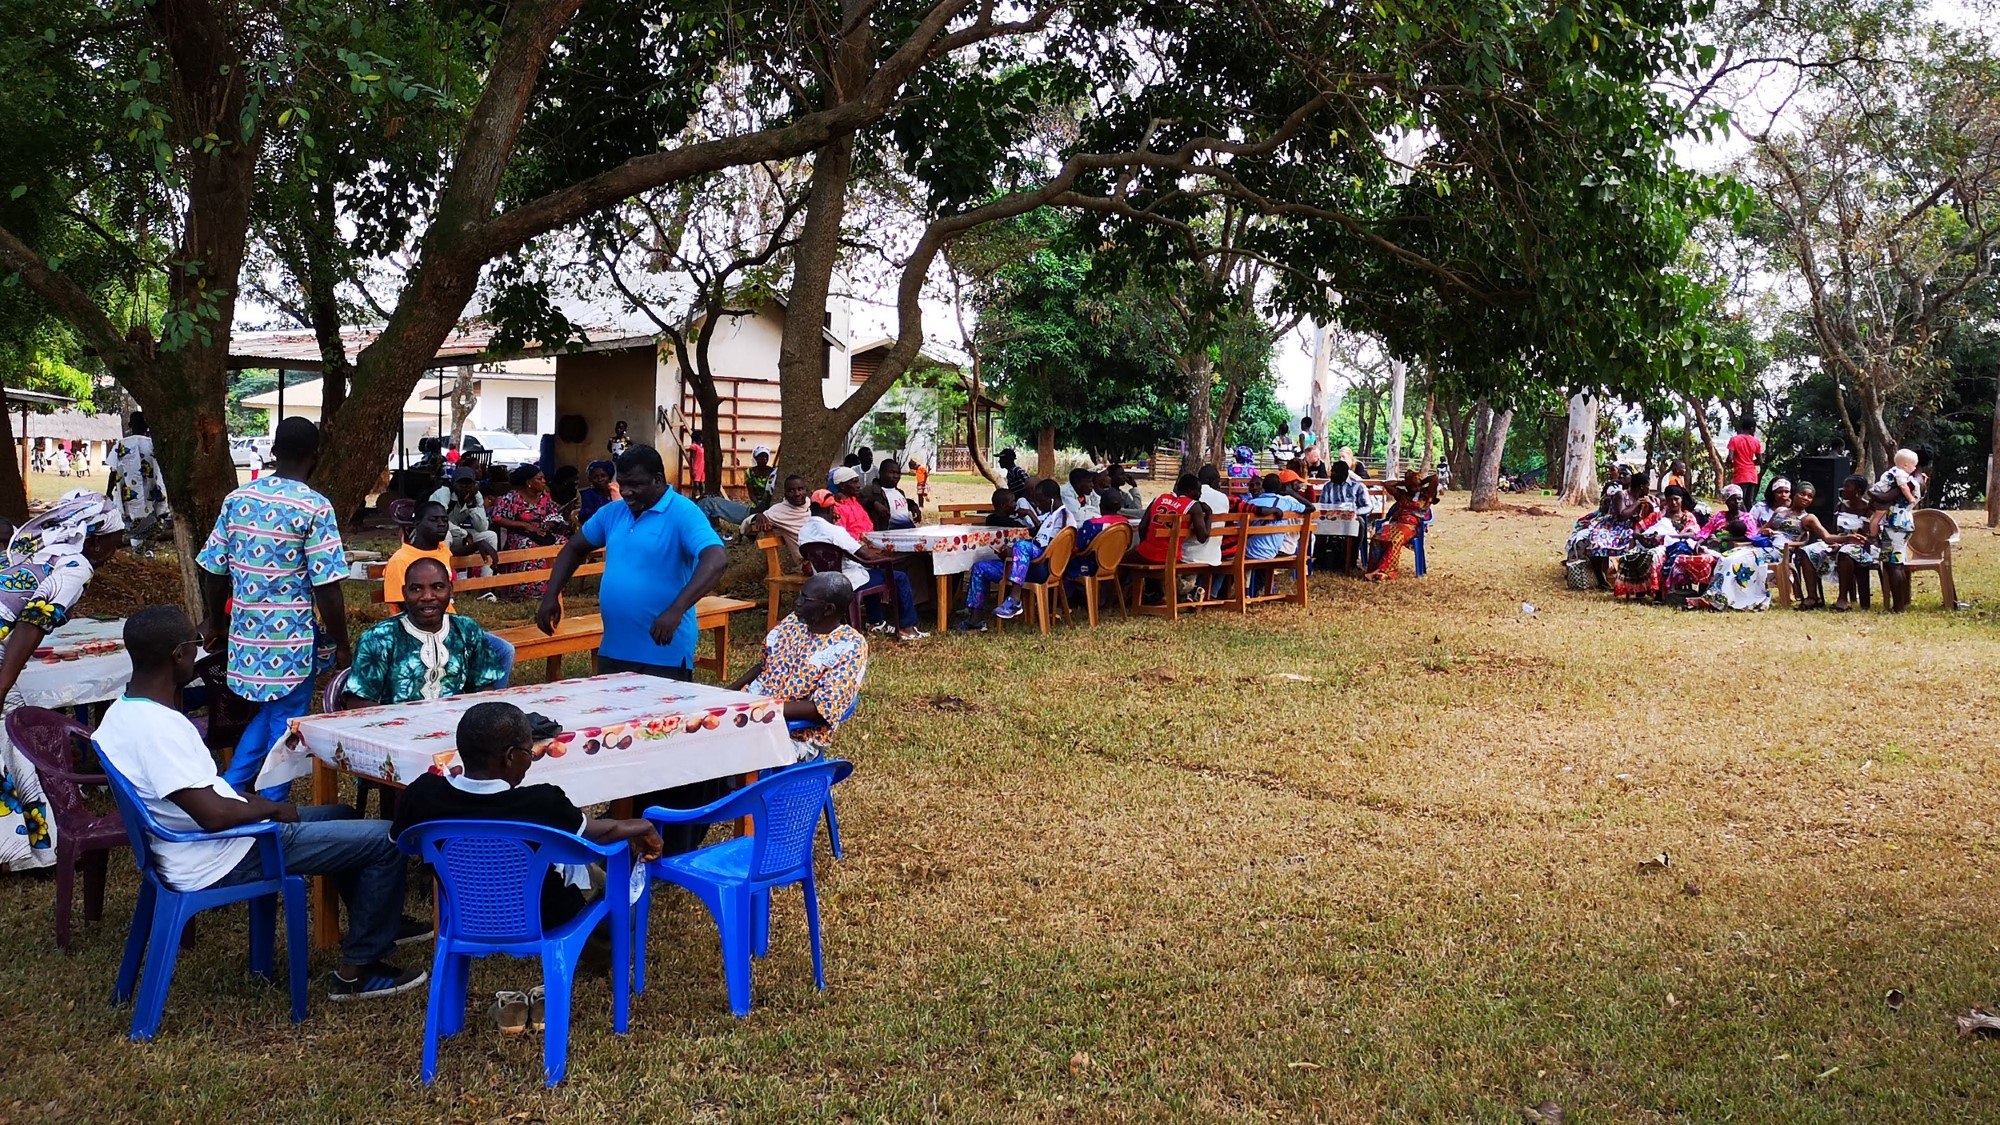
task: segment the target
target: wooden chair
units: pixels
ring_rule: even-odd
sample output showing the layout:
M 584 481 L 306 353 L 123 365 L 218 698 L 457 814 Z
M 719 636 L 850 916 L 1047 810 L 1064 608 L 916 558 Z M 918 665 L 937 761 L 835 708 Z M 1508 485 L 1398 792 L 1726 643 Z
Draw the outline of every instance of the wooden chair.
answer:
M 1938 574 L 1943 602 L 1946 609 L 1959 608 L 1952 568 L 1952 547 L 1960 541 L 1960 529 L 1951 515 L 1937 509 L 1919 509 L 1913 513 L 1914 529 L 1908 541 L 1909 561 L 1905 564 L 1910 571 L 1934 571 Z M 1882 600 L 1885 608 L 1890 604 L 1886 597 Z
M 1244 610 L 1250 602 L 1289 601 L 1302 607 L 1307 604 L 1307 576 L 1312 542 L 1311 527 L 1317 513 L 1311 509 L 1293 518 L 1259 525 L 1254 530 L 1263 534 L 1298 535 L 1298 547 L 1293 553 L 1269 559 L 1239 559 L 1238 569 L 1244 584 L 1239 590 Z M 1247 594 L 1248 574 L 1259 571 L 1268 572 L 1270 585 L 1264 593 L 1253 596 Z M 1290 569 L 1295 576 L 1293 592 L 1282 594 L 1274 592 L 1276 575 Z
M 1063 575 L 1075 551 L 1077 535 L 1075 528 L 1066 528 L 1055 536 L 1034 562 L 1047 565 L 1047 577 L 1041 581 L 1024 581 L 1019 588 L 1024 600 L 1027 593 L 1033 593 L 1036 614 L 1041 633 L 1047 635 L 1051 611 L 1051 598 L 1055 598 L 1066 624 L 1073 624 Z M 994 623 L 995 632 L 1004 632 L 1004 620 L 995 615 Z M 1009 583 L 1003 578 L 1000 592 L 1004 601 Z
M 1128 613 L 1165 616 L 1170 620 L 1176 620 L 1182 608 L 1178 594 L 1178 574 L 1183 565 L 1179 560 L 1187 523 L 1185 513 L 1166 519 L 1154 519 L 1142 541 L 1147 542 L 1158 540 L 1164 562 L 1151 562 L 1134 551 L 1121 566 L 1121 576 L 1134 587 L 1125 601 Z M 1155 577 L 1162 583 L 1163 604 L 1149 606 L 1144 600 L 1146 581 Z
M 1222 562 L 1215 564 L 1181 563 L 1179 570 L 1200 574 L 1198 581 L 1204 597 L 1199 602 L 1189 603 L 1189 608 L 1234 607 L 1240 612 L 1244 610 L 1245 574 L 1243 567 L 1249 521 L 1247 514 L 1242 512 L 1225 512 L 1212 515 L 1210 523 L 1211 540 L 1218 539 Z M 1230 593 L 1219 596 L 1213 592 L 1212 583 L 1214 578 L 1220 578 Z
M 785 573 L 782 562 L 783 540 L 776 536 L 763 536 L 756 541 L 756 545 L 763 551 L 767 567 L 766 581 L 768 594 L 767 621 L 767 630 L 775 628 L 780 618 L 780 604 L 783 591 L 787 589 L 798 590 L 803 584 L 805 576 Z
M 1094 629 L 1098 624 L 1102 588 L 1108 584 L 1117 595 L 1120 610 L 1127 618 L 1131 614 L 1120 579 L 1119 571 L 1132 542 L 1134 528 L 1128 523 L 1105 528 L 1092 542 L 1090 550 L 1097 563 L 1096 572 L 1078 579 L 1084 591 L 1088 624 Z

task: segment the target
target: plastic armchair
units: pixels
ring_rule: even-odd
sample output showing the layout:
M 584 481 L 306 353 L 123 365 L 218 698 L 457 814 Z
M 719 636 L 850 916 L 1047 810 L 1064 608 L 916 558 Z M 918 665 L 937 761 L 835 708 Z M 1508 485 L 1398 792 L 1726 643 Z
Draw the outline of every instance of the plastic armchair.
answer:
M 276 907 L 281 894 L 285 903 L 287 955 L 293 1022 L 302 1022 L 306 1014 L 307 959 L 306 894 L 304 879 L 284 872 L 280 823 L 266 821 L 210 833 L 176 831 L 161 826 L 109 759 L 98 752 L 143 880 L 114 989 L 113 1003 L 123 1003 L 133 996 L 135 982 L 139 984 L 130 1033 L 133 1040 L 150 1040 L 157 1034 L 186 923 L 202 910 L 248 901 L 249 907 L 251 972 L 270 979 L 274 967 Z M 262 879 L 187 892 L 173 889 L 155 872 L 152 851 L 152 839 L 178 843 L 234 839 L 251 838 L 262 863 Z M 149 960 L 143 982 L 138 981 L 142 960 Z
M 1116 594 L 1121 613 L 1129 618 L 1130 610 L 1125 598 L 1124 588 L 1119 580 L 1119 570 L 1132 543 L 1134 528 L 1128 523 L 1107 527 L 1096 535 L 1089 549 L 1096 561 L 1095 572 L 1076 578 L 1084 591 L 1088 624 L 1094 628 L 1099 624 L 1103 588 L 1108 585 Z
M 1435 521 L 1435 508 L 1428 511 L 1409 545 L 1412 553 L 1414 577 L 1421 578 L 1427 576 L 1427 558 L 1425 545 L 1429 526 Z M 1381 552 L 1372 542 L 1374 536 L 1387 524 L 1388 515 L 1374 517 L 1369 554 L 1371 565 L 1380 560 Z
M 1961 540 L 1961 532 L 1955 520 L 1948 513 L 1935 509 L 1918 509 L 1913 514 L 1913 531 L 1909 539 L 1907 569 L 1913 572 L 1929 570 L 1938 574 L 1944 607 L 1948 610 L 1960 609 L 1952 569 L 1952 547 Z M 1891 603 L 1885 598 L 1885 607 Z
M 6 735 L 33 766 L 41 787 L 43 800 L 55 827 L 55 931 L 57 946 L 66 951 L 70 948 L 75 873 L 82 866 L 85 921 L 101 920 L 109 851 L 128 843 L 123 822 L 118 813 L 100 814 L 92 812 L 83 800 L 83 786 L 108 785 L 105 775 L 78 773 L 74 758 L 77 744 L 89 745 L 92 735 L 87 728 L 54 710 L 24 705 L 5 715 Z
M 544 1052 L 545 1078 L 550 1087 L 561 1082 L 566 1073 L 571 997 L 575 973 L 590 933 L 608 917 L 612 944 L 613 1028 L 619 1035 L 627 1031 L 631 991 L 643 991 L 643 980 L 632 973 L 631 855 L 627 844 L 594 844 L 574 834 L 522 822 L 463 820 L 430 822 L 407 829 L 398 839 L 400 849 L 429 863 L 440 884 L 439 921 L 423 1045 L 422 1078 L 427 1085 L 436 1079 L 438 1042 L 464 1029 L 471 959 L 488 956 L 538 957 L 542 962 L 547 1024 Z M 553 865 L 599 863 L 607 866 L 606 894 L 586 904 L 581 912 L 551 929 L 545 926 L 540 907 L 543 884 Z
M 845 552 L 831 543 L 801 543 L 800 549 L 804 565 L 804 575 L 808 577 L 816 573 L 841 573 Z M 892 582 L 884 581 L 865 586 L 855 590 L 849 609 L 849 624 L 859 631 L 864 629 L 862 605 L 865 598 L 879 596 L 883 599 L 885 618 L 894 619 L 894 595 Z
M 834 805 L 829 787 L 825 808 L 825 818 L 828 828 L 830 844 L 834 859 L 845 859 Z M 787 720 L 788 733 L 795 735 L 825 728 L 826 724 L 810 720 Z M 851 719 L 857 708 L 860 698 L 858 692 L 839 719 L 842 724 Z M 768 772 L 775 773 L 796 766 L 784 766 Z M 809 761 L 820 760 L 816 758 Z
M 1020 595 L 1032 594 L 1040 632 L 1047 635 L 1052 611 L 1051 599 L 1061 611 L 1065 623 L 1073 624 L 1064 576 L 1076 547 L 1077 533 L 1074 527 L 1064 529 L 1055 535 L 1033 563 L 1047 566 L 1047 577 L 1041 581 L 1023 581 L 1020 585 Z M 1004 632 L 1004 619 L 995 616 L 994 625 L 996 632 Z M 1004 598 L 1009 583 L 1003 579 L 1001 591 Z
M 404 542 L 407 542 L 415 524 L 418 505 L 416 499 L 405 497 L 393 500 L 389 509 L 392 520 L 397 526 Z
M 825 988 L 812 846 L 822 810 L 829 805 L 831 787 L 852 772 L 852 762 L 836 759 L 797 764 L 699 809 L 648 808 L 644 816 L 658 824 L 705 824 L 753 815 L 756 833 L 647 864 L 650 877 L 682 886 L 700 898 L 718 925 L 730 1009 L 741 1018 L 751 1007 L 751 960 L 768 952 L 770 893 L 774 888 L 800 884 L 803 890 L 816 987 Z M 646 912 L 642 908 L 637 917 L 635 978 L 643 982 Z

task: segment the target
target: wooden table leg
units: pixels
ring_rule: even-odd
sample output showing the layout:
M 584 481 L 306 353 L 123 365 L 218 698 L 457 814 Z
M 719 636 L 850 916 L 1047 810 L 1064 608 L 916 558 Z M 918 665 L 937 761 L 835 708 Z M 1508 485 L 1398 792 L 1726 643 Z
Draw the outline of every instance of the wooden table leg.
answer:
M 729 616 L 726 615 L 718 629 L 714 632 L 716 653 L 716 670 L 719 683 L 726 685 L 730 682 L 728 675 L 728 655 L 730 639 Z
M 937 574 L 936 579 L 937 622 L 936 628 L 939 635 L 943 636 L 948 630 L 949 597 L 950 589 L 950 574 Z
M 311 881 L 310 896 L 312 947 L 319 949 L 335 948 L 340 942 L 340 933 L 337 890 L 331 878 L 316 875 Z M 338 772 L 316 757 L 312 764 L 311 786 L 312 804 L 325 805 L 334 803 L 338 794 Z
M 754 836 L 754 818 L 747 814 L 738 819 L 739 836 Z M 742 786 L 747 787 L 755 783 L 760 775 L 755 771 L 751 771 L 742 775 Z
M 552 683 L 559 681 L 562 677 L 563 655 L 553 655 L 546 658 L 545 665 L 545 682 Z

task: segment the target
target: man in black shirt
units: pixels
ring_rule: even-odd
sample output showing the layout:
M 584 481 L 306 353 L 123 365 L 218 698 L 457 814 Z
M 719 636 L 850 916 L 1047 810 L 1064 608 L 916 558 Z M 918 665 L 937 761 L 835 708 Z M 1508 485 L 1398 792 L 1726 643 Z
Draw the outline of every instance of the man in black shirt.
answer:
M 659 858 L 663 846 L 657 830 L 646 819 L 614 820 L 587 817 L 555 784 L 520 785 L 533 759 L 533 740 L 527 716 L 514 704 L 492 700 L 472 706 L 461 719 L 457 731 L 457 747 L 463 771 L 458 775 L 423 774 L 412 781 L 400 798 L 389 835 L 396 838 L 417 824 L 455 820 L 495 820 L 534 824 L 582 836 L 595 843 L 629 842 L 638 861 Z M 541 893 L 543 928 L 553 928 L 575 916 L 587 903 L 584 887 L 592 883 L 582 872 L 551 868 Z
M 1016 463 L 1017 454 L 1013 448 L 1001 450 L 997 458 L 999 464 L 1004 471 L 1006 486 L 1018 495 L 1026 493 L 1031 483 L 1028 472 Z

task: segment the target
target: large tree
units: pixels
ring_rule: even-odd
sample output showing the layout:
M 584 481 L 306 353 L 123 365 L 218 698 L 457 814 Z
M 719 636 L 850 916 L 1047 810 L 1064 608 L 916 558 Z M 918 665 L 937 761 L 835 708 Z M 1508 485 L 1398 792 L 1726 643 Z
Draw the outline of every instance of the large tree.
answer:
M 10 54 L 30 59 L 28 95 L 75 108 L 66 136 L 46 153 L 47 182 L 31 187 L 55 198 L 83 230 L 102 233 L 92 202 L 133 217 L 169 247 L 156 266 L 166 285 L 165 306 L 127 332 L 67 270 L 49 240 L 0 222 L 0 263 L 69 323 L 153 417 L 185 547 L 211 523 L 234 479 L 223 422 L 229 346 L 256 216 L 282 181 L 297 223 L 327 233 L 322 192 L 273 174 L 273 161 L 303 159 L 319 146 L 317 130 L 351 128 L 320 111 L 335 90 L 365 100 L 367 127 L 389 140 L 413 101 L 455 105 L 463 122 L 440 149 L 415 153 L 386 176 L 378 164 L 329 169 L 337 222 L 382 220 L 410 231 L 403 270 L 380 303 L 388 316 L 348 370 L 344 398 L 325 420 L 330 435 L 315 481 L 343 511 L 354 507 L 386 461 L 403 404 L 478 291 L 490 263 L 635 194 L 745 163 L 793 158 L 833 145 L 897 109 L 920 71 L 987 42 L 1038 31 L 1053 9 L 1022 13 L 958 0 L 888 7 L 858 3 L 818 19 L 782 5 L 583 4 L 581 0 L 521 0 L 502 9 L 434 7 L 438 33 L 377 45 L 368 30 L 402 10 L 373 0 L 288 0 L 255 6 L 235 0 L 25 0 L 21 19 L 0 30 Z M 752 129 L 715 134 L 686 130 L 719 75 L 749 68 L 767 105 Z M 421 81 L 440 57 L 477 59 L 476 79 L 462 100 L 451 86 Z M 838 81 L 819 90 L 820 57 L 839 55 Z M 311 280 L 305 251 L 292 275 Z

